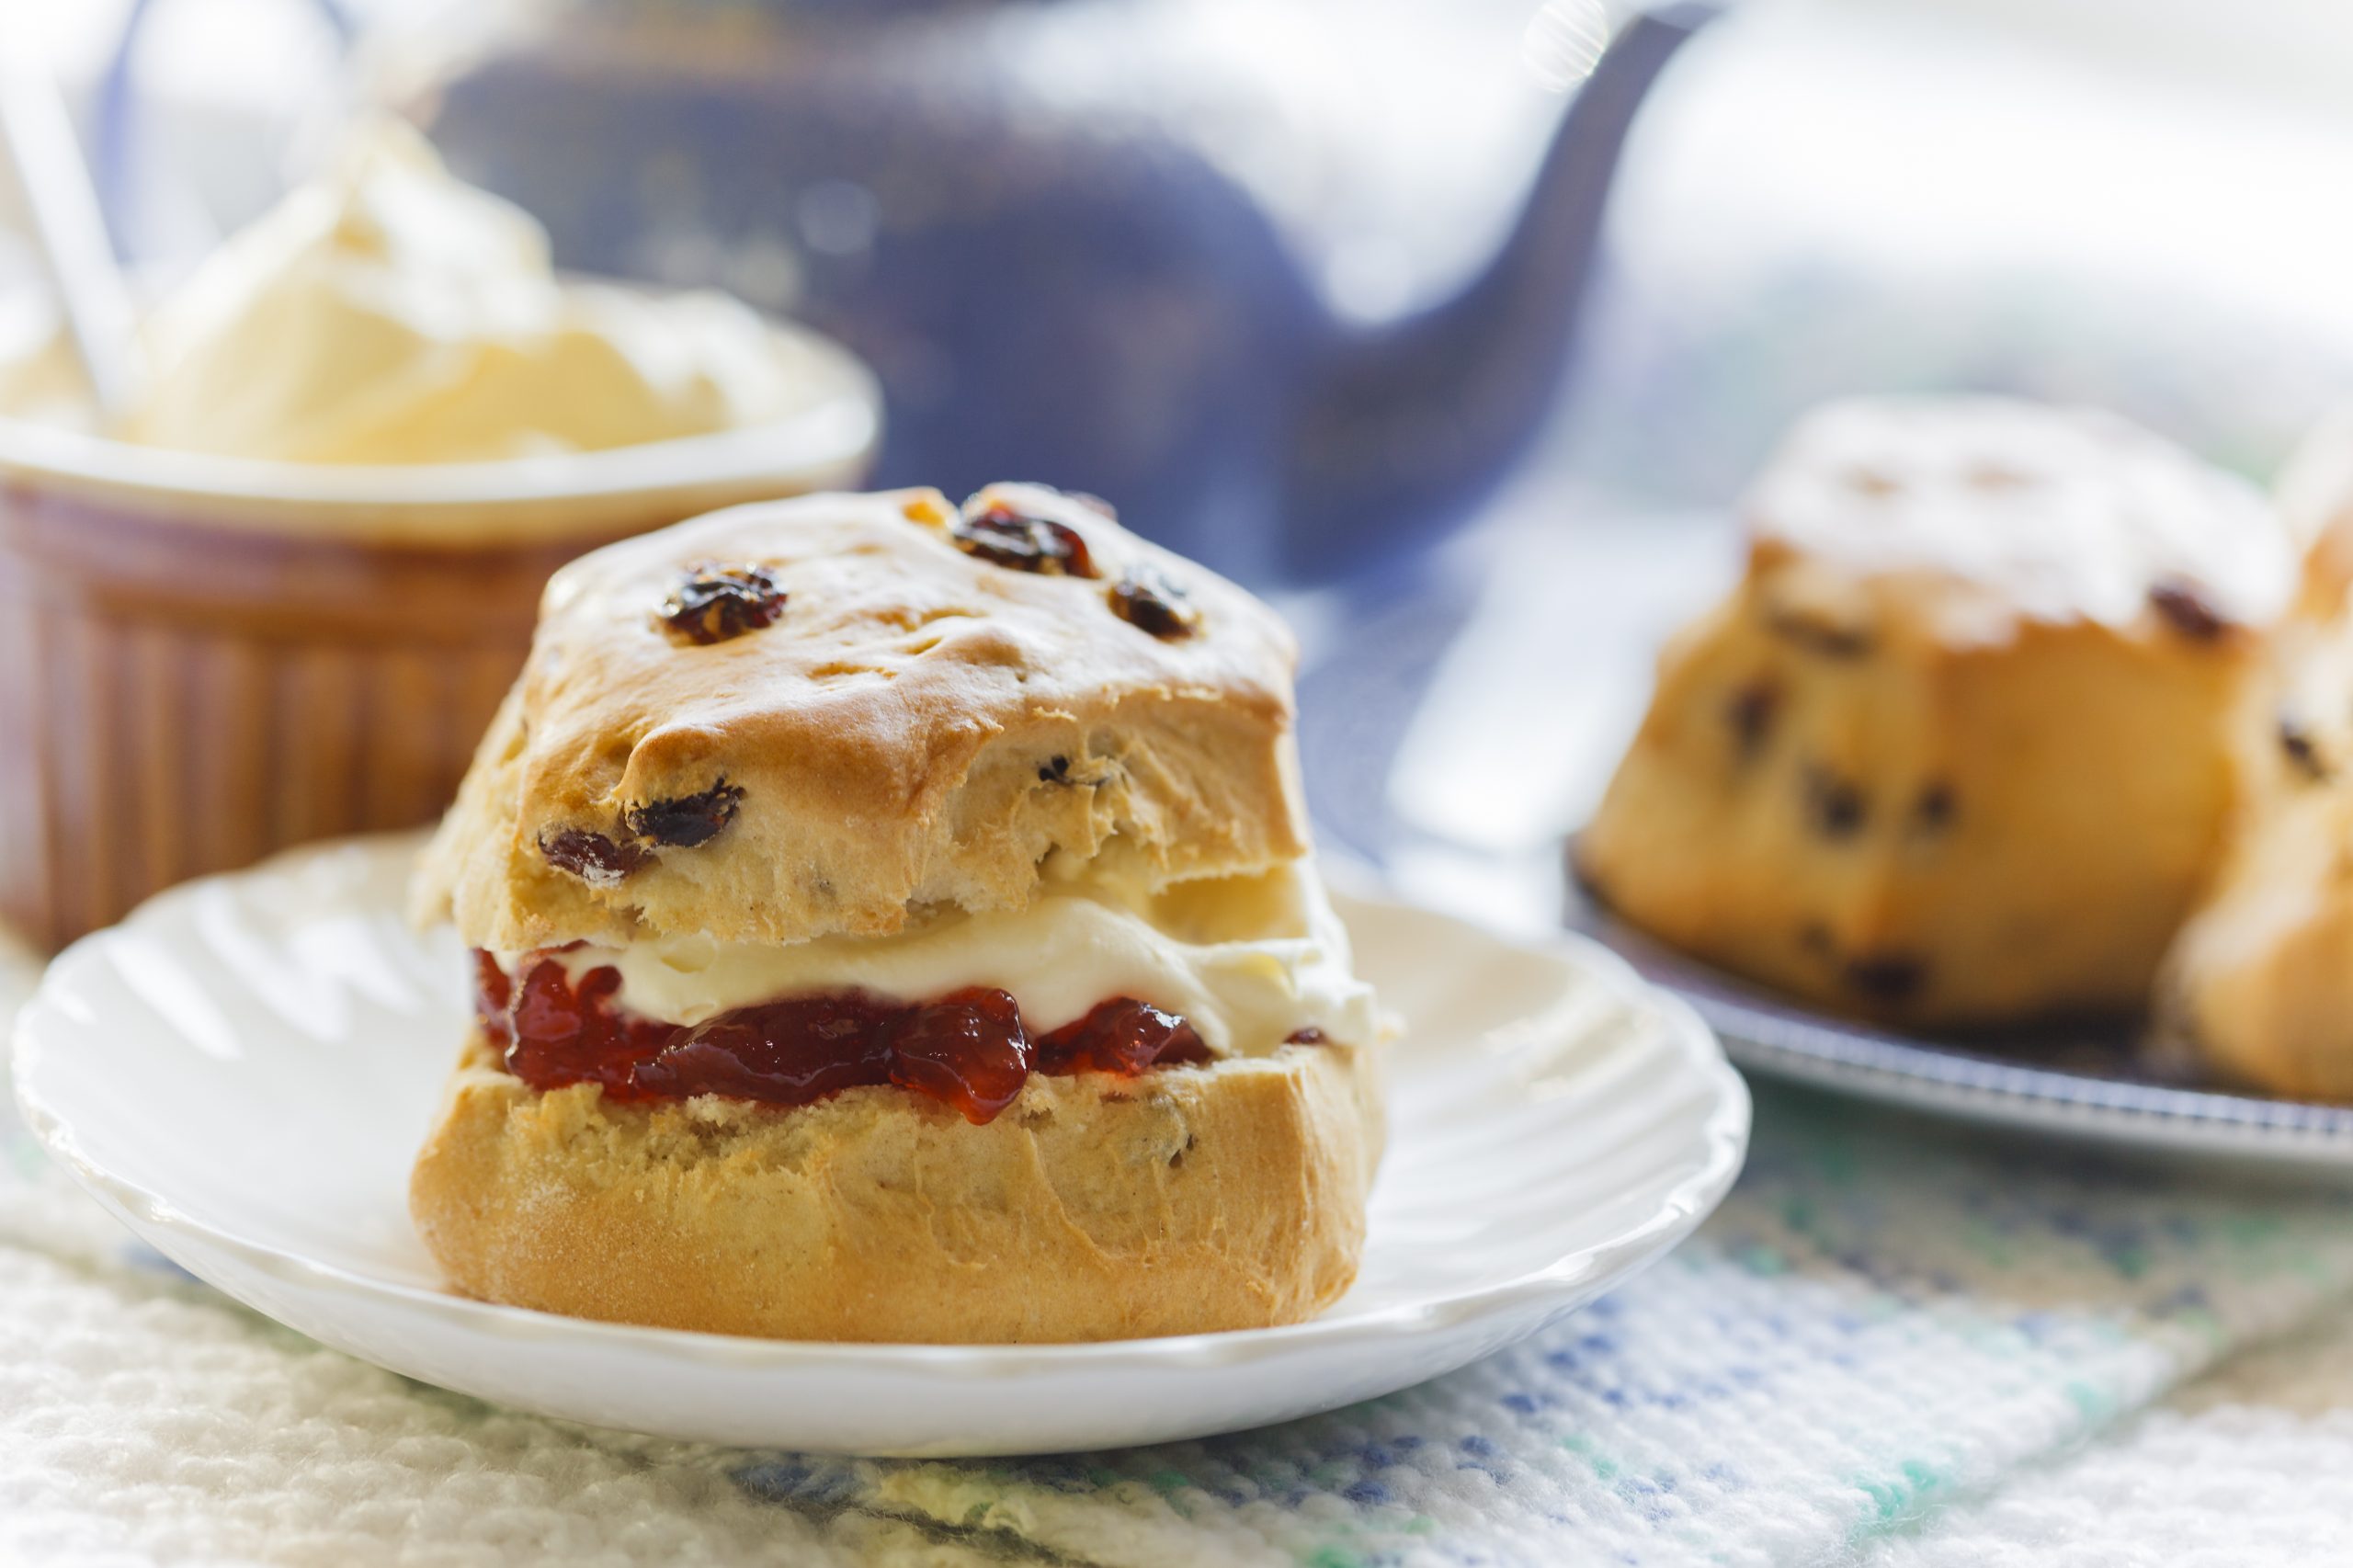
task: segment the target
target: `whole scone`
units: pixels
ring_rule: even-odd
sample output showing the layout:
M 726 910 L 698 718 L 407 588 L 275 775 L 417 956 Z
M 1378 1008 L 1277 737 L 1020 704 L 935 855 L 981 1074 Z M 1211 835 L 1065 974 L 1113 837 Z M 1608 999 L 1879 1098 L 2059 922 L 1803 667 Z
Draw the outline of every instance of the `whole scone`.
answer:
M 1294 1323 L 1329 1305 L 1353 1280 L 1381 1134 L 1375 1054 L 1383 1023 L 1310 862 L 1291 735 L 1291 640 L 1273 613 L 1240 589 L 1125 532 L 1101 504 L 1036 486 L 995 485 L 958 507 L 934 491 L 813 497 L 719 513 L 585 556 L 550 584 L 531 656 L 419 871 L 419 915 L 452 918 L 476 956 L 479 1015 L 412 1178 L 412 1213 L 455 1286 L 487 1300 L 613 1321 L 775 1337 L 948 1342 L 1085 1340 Z
M 2353 410 L 2323 422 L 2283 473 L 2279 494 L 2283 512 L 2306 544 L 2299 610 L 2275 638 L 2272 670 L 2249 739 L 2246 771 L 2256 783 L 2247 807 L 2234 820 L 2225 853 L 2207 895 L 2182 930 L 2167 960 L 2160 989 L 2160 1016 L 2169 1036 L 2192 1047 L 2222 1075 L 2270 1092 L 2304 1097 L 2353 1098 Z
M 2267 635 L 2289 601 L 2294 563 L 2286 531 L 2257 493 L 2113 415 L 2004 401 L 1918 399 L 1835 403 L 1802 422 L 1745 499 L 1748 565 L 1734 594 L 1666 648 L 1647 718 L 1574 854 L 1579 874 L 1619 916 L 1711 961 L 1829 1007 L 1873 1018 L 1943 1028 L 2141 1007 L 2169 940 L 2213 869 L 2226 823 L 2247 790 L 2240 747 L 2261 682 Z

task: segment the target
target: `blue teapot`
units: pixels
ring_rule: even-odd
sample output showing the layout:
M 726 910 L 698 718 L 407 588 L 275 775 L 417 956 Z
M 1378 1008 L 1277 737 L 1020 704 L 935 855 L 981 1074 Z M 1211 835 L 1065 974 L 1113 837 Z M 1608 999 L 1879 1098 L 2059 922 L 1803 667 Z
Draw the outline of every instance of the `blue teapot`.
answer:
M 995 478 L 1035 478 L 1105 496 L 1138 529 L 1257 585 L 1324 583 L 1409 553 L 1472 507 L 1534 430 L 1560 382 L 1615 160 L 1641 98 L 1671 53 L 1715 10 L 1688 1 L 1642 12 L 1619 32 L 1564 113 L 1524 208 L 1500 248 L 1454 297 L 1400 320 L 1358 326 L 1336 315 L 1252 193 L 1159 122 L 1057 108 L 1003 68 L 1006 16 L 1032 24 L 1091 10 L 1097 37 L 1122 0 L 1047 7 L 945 0 L 576 0 L 519 38 L 464 54 L 416 102 L 457 172 L 519 201 L 549 225 L 560 264 L 584 271 L 734 285 L 847 341 L 876 368 L 889 404 L 877 482 L 970 489 Z M 770 301 L 743 286 L 745 258 L 767 256 L 780 280 Z

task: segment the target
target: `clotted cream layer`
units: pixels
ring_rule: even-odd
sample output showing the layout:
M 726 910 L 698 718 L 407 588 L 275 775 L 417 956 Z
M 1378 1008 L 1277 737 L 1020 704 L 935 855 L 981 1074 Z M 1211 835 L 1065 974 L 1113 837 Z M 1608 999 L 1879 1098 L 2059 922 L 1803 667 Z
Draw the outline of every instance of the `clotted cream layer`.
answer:
M 1314 1028 L 1337 1043 L 1376 1044 L 1382 1021 L 1372 990 L 1352 973 L 1347 937 L 1311 866 L 1302 861 L 1265 875 L 1180 884 L 1153 895 L 1095 874 L 1052 880 L 1026 909 L 974 915 L 951 910 L 905 931 L 883 937 L 837 937 L 783 946 L 667 936 L 619 948 L 585 946 L 557 955 L 574 976 L 608 965 L 622 976 L 617 1000 L 633 1014 L 688 1026 L 725 1011 L 799 994 L 856 989 L 898 1002 L 923 1002 L 965 987 L 999 987 L 1013 994 L 1032 1034 L 1049 1032 L 1113 997 L 1131 997 L 1187 1018 L 1215 1053 L 1268 1054 L 1298 1029 Z M 511 973 L 522 955 L 500 955 Z

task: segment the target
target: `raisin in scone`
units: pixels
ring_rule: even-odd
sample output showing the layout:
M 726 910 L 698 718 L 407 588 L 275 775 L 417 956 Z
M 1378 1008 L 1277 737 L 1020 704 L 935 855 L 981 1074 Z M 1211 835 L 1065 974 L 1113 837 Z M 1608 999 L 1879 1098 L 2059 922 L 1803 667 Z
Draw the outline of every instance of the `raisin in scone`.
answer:
M 1969 1026 L 2048 1014 L 2140 1007 L 2164 950 L 2210 872 L 2245 783 L 2234 746 L 2293 575 L 2287 533 L 2257 493 L 2112 415 L 1973 398 L 1832 404 L 1803 421 L 1746 496 L 1747 569 L 1733 595 L 1667 647 L 1647 718 L 1574 852 L 1580 875 L 1620 916 L 1711 961 L 1841 1011 L 1926 1026 Z
M 1273 613 L 1240 589 L 1125 532 L 1099 504 L 1034 486 L 995 485 L 958 508 L 933 491 L 813 497 L 719 513 L 585 556 L 551 582 L 531 654 L 419 871 L 420 915 L 453 917 L 478 966 L 478 1019 L 412 1179 L 412 1213 L 456 1287 L 492 1301 L 623 1322 L 788 1338 L 955 1342 L 1086 1340 L 1294 1323 L 1329 1305 L 1354 1278 L 1381 1131 L 1374 1058 L 1382 1020 L 1310 861 L 1291 729 L 1292 640 Z

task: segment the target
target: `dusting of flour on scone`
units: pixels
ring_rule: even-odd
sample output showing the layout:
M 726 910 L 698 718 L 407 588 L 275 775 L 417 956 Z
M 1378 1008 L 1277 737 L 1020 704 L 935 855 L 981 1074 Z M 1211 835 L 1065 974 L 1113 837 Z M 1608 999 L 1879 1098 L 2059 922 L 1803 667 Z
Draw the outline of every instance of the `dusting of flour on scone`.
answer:
M 2255 491 L 2115 416 L 1987 398 L 1836 403 L 1804 420 L 1745 499 L 1748 566 L 1731 598 L 1681 633 L 1663 654 L 1652 709 L 1575 854 L 1580 873 L 1621 916 L 1710 960 L 1843 1012 L 1918 1024 L 1963 1025 L 2141 1006 L 2165 947 L 2214 865 L 2226 822 L 2247 788 L 2240 749 L 2260 684 L 2267 639 L 2290 597 L 2294 566 L 2287 531 Z
M 1237 587 L 1126 532 L 1102 503 L 1031 485 L 995 485 L 957 506 L 934 491 L 817 496 L 720 513 L 597 551 L 551 582 L 530 658 L 419 871 L 419 914 L 452 919 L 475 955 L 479 1017 L 412 1181 L 412 1208 L 426 1241 L 459 1289 L 494 1301 L 618 1321 L 779 1337 L 955 1342 L 1095 1339 L 1294 1323 L 1329 1305 L 1353 1278 L 1381 1131 L 1374 1056 L 1385 1024 L 1310 861 L 1291 729 L 1292 639 L 1271 611 Z

